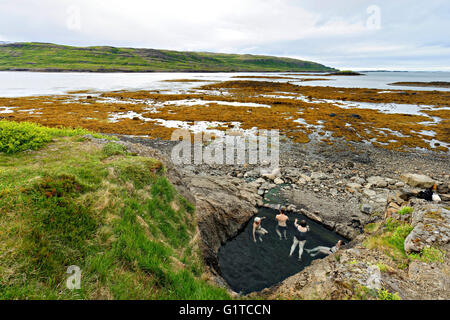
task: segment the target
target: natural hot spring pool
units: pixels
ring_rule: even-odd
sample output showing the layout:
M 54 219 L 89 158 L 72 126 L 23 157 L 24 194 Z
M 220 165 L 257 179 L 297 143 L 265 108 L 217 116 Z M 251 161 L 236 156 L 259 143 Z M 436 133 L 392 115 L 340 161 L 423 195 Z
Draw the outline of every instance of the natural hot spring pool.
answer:
M 288 257 L 292 243 L 294 223 L 295 218 L 306 220 L 310 228 L 310 236 L 304 247 L 310 249 L 319 245 L 331 247 L 339 240 L 347 241 L 342 237 L 300 214 L 288 214 L 289 218 L 287 236 L 289 240 L 280 240 L 275 230 L 277 224 L 275 217 L 279 212 L 272 209 L 260 208 L 257 217 L 268 217 L 262 221 L 262 226 L 270 232 L 263 237 L 263 243 L 258 240 L 255 244 L 252 238 L 252 225 L 254 218 L 251 219 L 242 232 L 222 246 L 218 251 L 219 265 L 223 277 L 234 291 L 246 294 L 254 291 L 258 291 L 271 286 L 297 273 L 310 264 L 313 259 L 323 258 L 324 254 L 319 254 L 313 258 L 304 250 L 301 263 L 298 260 L 298 245 L 291 257 Z

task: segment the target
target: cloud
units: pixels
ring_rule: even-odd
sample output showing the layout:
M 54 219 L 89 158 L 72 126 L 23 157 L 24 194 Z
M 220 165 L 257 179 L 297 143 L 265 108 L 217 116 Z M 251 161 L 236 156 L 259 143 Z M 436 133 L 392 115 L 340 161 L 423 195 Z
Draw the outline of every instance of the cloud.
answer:
M 206 0 L 171 0 L 159 1 L 137 0 L 16 0 L 0 2 L 0 26 L 4 40 L 19 41 L 39 41 L 78 45 L 106 45 L 162 48 L 178 50 L 211 51 L 281 55 L 295 57 L 308 57 L 319 62 L 332 62 L 335 67 L 347 66 L 354 59 L 354 65 L 381 66 L 383 58 L 398 59 L 394 65 L 401 67 L 405 56 L 416 59 L 416 65 L 434 65 L 439 60 L 442 67 L 450 65 L 448 51 L 442 49 L 450 45 L 448 31 L 450 27 L 450 5 L 447 0 L 409 1 L 404 0 L 390 1 L 374 1 L 348 0 L 344 3 L 333 0 L 310 1 L 278 0 L 230 0 L 226 1 Z M 428 61 L 437 55 L 442 57 L 436 60 Z

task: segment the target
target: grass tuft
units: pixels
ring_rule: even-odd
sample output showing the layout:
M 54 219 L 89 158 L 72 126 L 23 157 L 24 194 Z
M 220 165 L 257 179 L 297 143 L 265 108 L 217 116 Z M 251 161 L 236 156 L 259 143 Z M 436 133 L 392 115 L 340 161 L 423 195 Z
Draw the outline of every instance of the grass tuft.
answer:
M 103 148 L 103 152 L 109 157 L 110 156 L 119 155 L 123 155 L 127 154 L 127 150 L 126 147 L 120 144 L 112 142 L 109 142 L 105 144 Z
M 400 215 L 404 215 L 411 214 L 413 212 L 413 208 L 409 206 L 404 206 L 406 207 L 403 207 L 396 212 Z

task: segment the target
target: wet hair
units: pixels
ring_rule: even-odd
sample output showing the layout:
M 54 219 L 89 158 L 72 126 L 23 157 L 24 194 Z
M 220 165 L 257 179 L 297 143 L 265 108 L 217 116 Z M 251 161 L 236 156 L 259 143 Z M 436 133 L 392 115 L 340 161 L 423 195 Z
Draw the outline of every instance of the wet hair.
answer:
M 305 227 L 307 226 L 307 224 L 305 220 L 301 220 L 300 222 L 300 226 Z

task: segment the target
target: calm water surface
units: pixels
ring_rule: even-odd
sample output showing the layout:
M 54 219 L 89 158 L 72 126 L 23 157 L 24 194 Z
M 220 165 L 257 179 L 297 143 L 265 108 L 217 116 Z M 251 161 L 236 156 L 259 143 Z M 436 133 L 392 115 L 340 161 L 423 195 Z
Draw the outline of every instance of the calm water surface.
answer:
M 235 76 L 278 76 L 283 76 L 287 73 L 52 73 L 30 72 L 0 72 L 0 97 L 15 97 L 35 95 L 63 94 L 68 91 L 81 90 L 109 91 L 116 90 L 167 90 L 171 92 L 180 92 L 205 84 L 201 82 L 183 83 L 166 82 L 162 80 L 181 79 L 192 79 L 210 81 L 226 81 Z M 367 72 L 365 76 L 332 76 L 326 81 L 319 81 L 297 82 L 293 80 L 270 80 L 274 81 L 289 81 L 296 84 L 314 86 L 355 87 L 400 90 L 404 89 L 417 90 L 430 90 L 449 91 L 449 88 L 410 87 L 389 86 L 388 83 L 403 81 L 445 81 L 450 82 L 450 72 Z M 304 78 L 318 77 L 318 74 L 305 76 L 298 76 L 299 79 Z M 256 81 L 265 79 L 252 79 Z

